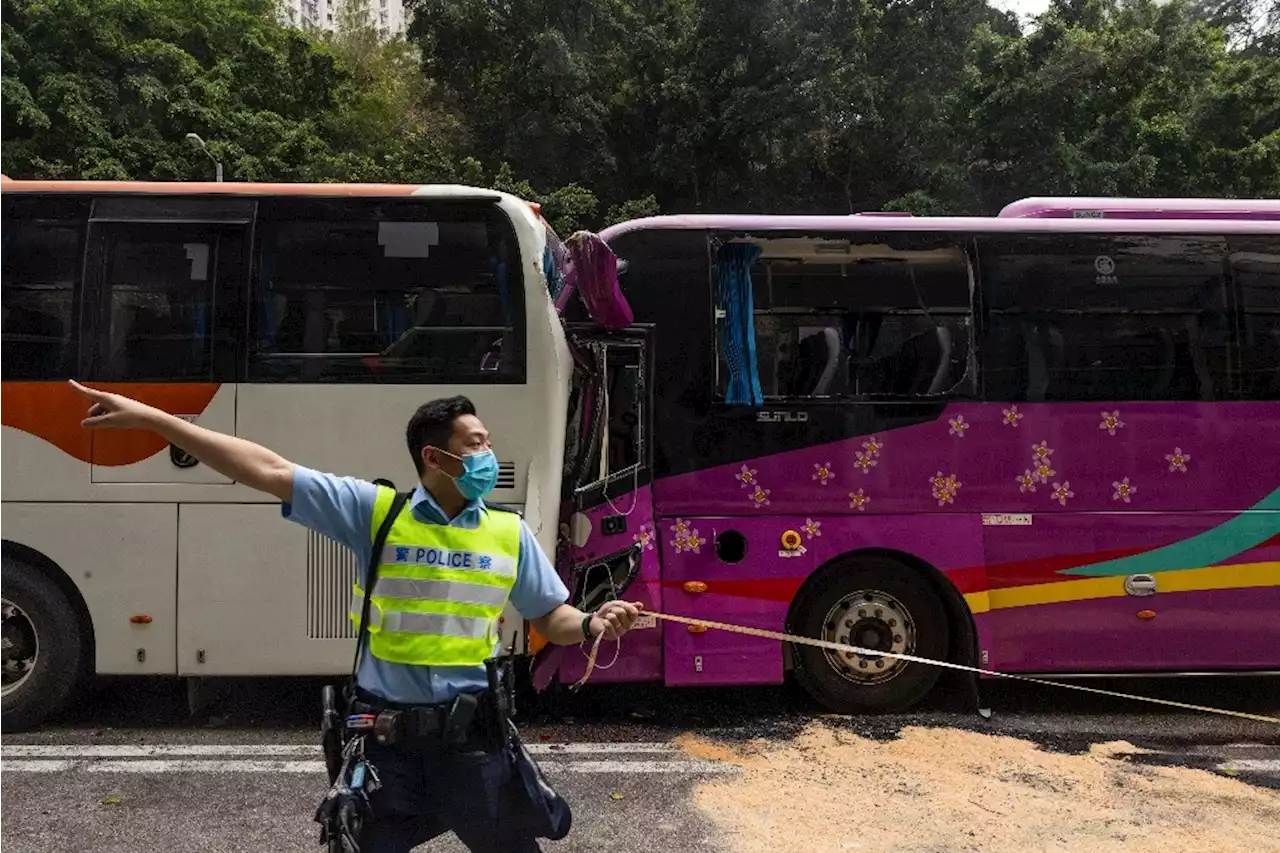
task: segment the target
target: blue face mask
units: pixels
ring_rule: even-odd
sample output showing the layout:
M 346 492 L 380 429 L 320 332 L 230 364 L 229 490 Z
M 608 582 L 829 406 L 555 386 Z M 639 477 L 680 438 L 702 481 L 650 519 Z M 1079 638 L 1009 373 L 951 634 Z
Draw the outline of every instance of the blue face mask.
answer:
M 463 474 L 458 477 L 451 477 L 460 494 L 467 500 L 475 500 L 483 497 L 493 490 L 497 482 L 500 467 L 492 450 L 486 450 L 477 453 L 460 456 L 441 451 L 452 458 L 459 459 L 463 464 Z

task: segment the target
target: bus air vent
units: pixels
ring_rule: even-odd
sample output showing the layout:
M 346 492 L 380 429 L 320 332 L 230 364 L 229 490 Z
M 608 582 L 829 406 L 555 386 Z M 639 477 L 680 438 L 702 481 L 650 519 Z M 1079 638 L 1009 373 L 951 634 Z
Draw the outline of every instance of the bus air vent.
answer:
M 354 638 L 355 633 L 347 616 L 356 574 L 355 558 L 351 550 L 313 531 L 309 531 L 307 542 L 307 639 L 329 640 Z
M 499 473 L 495 489 L 514 489 L 516 484 L 515 475 L 515 464 L 508 462 L 499 464 Z

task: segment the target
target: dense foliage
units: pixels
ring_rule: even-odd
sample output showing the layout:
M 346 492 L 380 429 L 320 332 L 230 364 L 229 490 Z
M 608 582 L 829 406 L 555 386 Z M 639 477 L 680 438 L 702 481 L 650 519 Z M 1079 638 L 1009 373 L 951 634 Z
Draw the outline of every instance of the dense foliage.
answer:
M 407 40 L 379 41 L 364 0 L 348 0 L 338 33 L 324 34 L 287 29 L 271 0 L 3 0 L 3 170 L 12 177 L 193 179 L 210 177 L 211 163 L 182 142 L 188 131 L 204 136 L 232 180 L 462 182 L 495 186 L 539 200 L 560 230 L 663 211 L 845 212 L 884 208 L 920 212 L 991 212 L 1015 198 L 1036 194 L 1280 196 L 1280 0 L 1058 0 L 1035 22 L 1023 23 L 977 0 L 406 0 L 414 18 Z

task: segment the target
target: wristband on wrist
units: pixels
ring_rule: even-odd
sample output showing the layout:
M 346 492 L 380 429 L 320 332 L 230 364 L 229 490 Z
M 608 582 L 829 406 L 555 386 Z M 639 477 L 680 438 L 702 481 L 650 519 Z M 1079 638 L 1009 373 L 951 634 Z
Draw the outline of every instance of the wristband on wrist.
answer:
M 593 617 L 590 613 L 584 616 L 582 624 L 582 631 L 585 639 L 591 640 L 593 636 L 590 630 L 590 624 Z

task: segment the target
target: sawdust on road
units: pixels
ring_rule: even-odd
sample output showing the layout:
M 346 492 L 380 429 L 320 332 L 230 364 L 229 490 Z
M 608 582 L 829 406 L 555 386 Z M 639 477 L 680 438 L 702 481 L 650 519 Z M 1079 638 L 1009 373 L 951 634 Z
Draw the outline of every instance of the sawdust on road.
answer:
M 894 741 L 875 741 L 816 722 L 790 742 L 753 741 L 732 747 L 693 736 L 680 738 L 681 747 L 694 756 L 733 763 L 740 771 L 703 783 L 695 792 L 695 805 L 720 829 L 737 853 L 802 853 L 848 851 L 864 853 L 1173 853 L 1272 853 L 1280 850 L 1280 794 L 1207 771 L 1142 765 L 1123 758 L 1141 751 L 1124 742 L 1096 744 L 1085 754 L 1050 753 L 1025 740 L 942 728 L 906 727 Z

